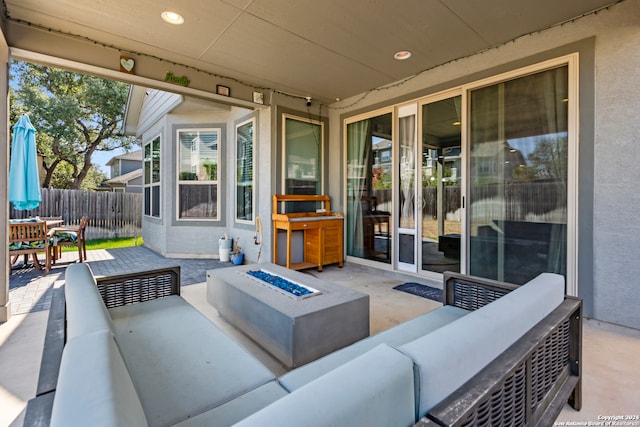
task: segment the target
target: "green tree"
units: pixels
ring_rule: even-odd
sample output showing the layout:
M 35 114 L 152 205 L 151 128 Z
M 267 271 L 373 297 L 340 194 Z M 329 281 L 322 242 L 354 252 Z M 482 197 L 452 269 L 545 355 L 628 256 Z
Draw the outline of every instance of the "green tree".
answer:
M 93 154 L 98 151 L 111 151 L 118 148 L 130 149 L 136 142 L 135 138 L 119 135 L 118 131 L 123 118 L 128 92 L 128 85 L 123 83 L 36 64 L 17 61 L 12 61 L 10 66 L 11 90 L 11 110 L 16 116 L 27 111 L 36 130 L 36 141 L 39 152 L 45 156 L 45 171 L 44 187 L 57 186 L 76 189 L 86 188 L 83 182 L 92 176 L 90 187 L 94 186 L 97 172 L 91 162 Z
M 72 189 L 74 184 L 73 169 L 68 163 L 64 162 L 59 165 L 52 176 L 50 187 L 62 189 Z M 81 185 L 80 190 L 91 191 L 95 191 L 108 177 L 97 167 L 92 165 Z
M 562 136 L 557 136 L 553 137 L 541 137 L 536 146 L 535 150 L 530 153 L 527 160 L 531 164 L 527 166 L 522 165 L 518 168 L 514 169 L 512 175 L 514 179 L 522 181 L 528 181 L 536 179 L 547 179 L 551 178 L 555 179 L 566 180 L 568 175 L 568 142 L 566 137 Z
M 537 170 L 539 176 L 558 179 L 566 179 L 568 166 L 568 142 L 566 136 L 559 136 L 555 137 L 546 137 L 541 139 L 536 148 L 527 158 Z

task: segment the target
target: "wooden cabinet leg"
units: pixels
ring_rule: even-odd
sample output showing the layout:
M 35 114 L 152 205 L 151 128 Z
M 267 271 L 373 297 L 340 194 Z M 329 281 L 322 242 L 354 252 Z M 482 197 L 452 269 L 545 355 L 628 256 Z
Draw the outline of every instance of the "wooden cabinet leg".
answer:
M 290 269 L 291 265 L 291 234 L 290 230 L 287 230 L 287 243 L 286 262 L 286 268 Z
M 320 227 L 319 232 L 319 237 L 318 242 L 319 240 L 318 254 L 319 262 L 318 266 L 318 270 L 320 273 L 323 269 L 324 261 L 324 253 L 325 243 L 324 245 L 325 237 L 325 229 L 324 227 Z
M 278 263 L 278 230 L 274 224 L 273 233 L 273 263 L 277 265 Z
M 341 221 L 341 224 L 339 228 L 339 233 L 340 239 L 338 248 L 339 260 L 338 264 L 340 268 L 342 268 L 344 264 L 344 248 L 343 235 L 344 237 L 343 230 L 343 226 Z

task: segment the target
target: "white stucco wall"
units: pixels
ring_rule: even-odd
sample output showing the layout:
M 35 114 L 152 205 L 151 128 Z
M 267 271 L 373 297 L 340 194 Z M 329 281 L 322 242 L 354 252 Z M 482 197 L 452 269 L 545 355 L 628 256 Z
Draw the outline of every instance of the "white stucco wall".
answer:
M 143 236 L 146 246 L 168 257 L 189 257 L 214 258 L 218 256 L 218 239 L 225 233 L 231 237 L 240 239 L 240 244 L 248 260 L 256 261 L 261 247 L 254 244 L 255 225 L 235 222 L 235 124 L 239 121 L 255 116 L 257 128 L 254 133 L 256 140 L 256 174 L 257 208 L 256 215 L 260 216 L 265 222 L 264 244 L 262 250 L 262 260 L 270 259 L 270 235 L 268 231 L 270 226 L 271 186 L 271 120 L 270 109 L 259 109 L 254 112 L 236 106 L 225 109 L 197 112 L 190 109 L 157 116 L 155 123 L 147 125 L 143 134 L 139 135 L 144 143 L 161 134 L 161 219 L 143 217 Z M 212 222 L 199 221 L 195 222 L 176 220 L 176 184 L 175 169 L 176 147 L 175 136 L 176 128 L 187 128 L 192 125 L 199 127 L 213 125 L 221 125 L 225 128 L 224 137 L 220 144 L 221 161 L 219 170 L 220 182 L 219 220 Z M 156 99 L 149 107 L 159 104 Z
M 254 262 L 258 260 L 258 254 L 261 249 L 261 261 L 270 261 L 272 252 L 271 207 L 272 186 L 275 180 L 272 168 L 267 166 L 275 164 L 275 155 L 272 143 L 271 109 L 263 109 L 257 111 L 257 121 L 256 142 L 258 149 L 254 170 L 256 183 L 257 199 L 256 215 L 260 217 L 263 226 L 262 235 L 262 247 L 253 243 L 253 237 L 255 230 L 255 226 L 247 231 L 234 229 L 233 231 L 241 238 L 241 245 L 248 259 Z
M 640 310 L 635 309 L 640 303 L 640 220 L 638 214 L 640 207 L 640 194 L 636 189 L 640 176 L 640 126 L 638 116 L 640 103 L 640 0 L 627 0 L 601 12 L 540 32 L 525 36 L 501 46 L 467 58 L 461 59 L 422 73 L 396 88 L 370 92 L 360 101 L 361 95 L 334 104 L 330 110 L 330 176 L 342 176 L 343 161 L 342 132 L 342 118 L 354 114 L 412 99 L 472 81 L 491 69 L 515 62 L 521 63 L 534 56 L 542 56 L 547 51 L 595 37 L 595 76 L 593 82 L 586 82 L 594 92 L 594 123 L 580 123 L 581 130 L 586 134 L 594 132 L 593 146 L 579 146 L 591 164 L 582 164 L 580 173 L 594 179 L 581 179 L 580 193 L 586 192 L 585 200 L 593 199 L 593 206 L 580 206 L 583 216 L 594 220 L 579 224 L 579 246 L 586 254 L 593 250 L 593 259 L 580 259 L 579 294 L 585 299 L 586 314 L 604 321 L 640 328 Z
M 145 245 L 158 252 L 163 254 L 162 250 L 166 247 L 166 239 L 163 230 L 163 224 L 166 219 L 166 208 L 167 204 L 165 201 L 166 196 L 164 186 L 161 186 L 161 198 L 160 213 L 161 217 L 158 219 L 145 217 L 143 214 L 142 223 L 142 235 Z M 165 154 L 165 147 L 164 143 L 166 138 L 164 121 L 159 121 L 152 125 L 144 132 L 138 135 L 143 145 L 149 142 L 159 135 L 161 136 L 161 172 L 168 164 Z M 143 191 L 143 204 L 144 202 L 144 189 Z
M 229 220 L 225 209 L 225 200 L 228 196 L 228 188 L 223 187 L 229 172 L 228 153 L 232 147 L 229 143 L 230 122 L 231 118 L 228 111 L 222 112 L 211 112 L 180 114 L 170 114 L 165 116 L 167 137 L 165 146 L 168 148 L 170 161 L 164 174 L 166 187 L 163 191 L 167 196 L 168 203 L 165 209 L 167 213 L 164 232 L 167 240 L 167 246 L 164 253 L 170 257 L 182 257 L 187 256 L 209 258 L 218 254 L 218 240 L 226 229 L 225 222 Z M 185 128 L 191 126 L 198 127 L 222 125 L 226 128 L 224 132 L 224 139 L 220 141 L 219 150 L 220 162 L 218 166 L 218 173 L 220 178 L 218 211 L 219 221 L 197 225 L 193 222 L 176 220 L 177 203 L 176 168 L 176 125 Z

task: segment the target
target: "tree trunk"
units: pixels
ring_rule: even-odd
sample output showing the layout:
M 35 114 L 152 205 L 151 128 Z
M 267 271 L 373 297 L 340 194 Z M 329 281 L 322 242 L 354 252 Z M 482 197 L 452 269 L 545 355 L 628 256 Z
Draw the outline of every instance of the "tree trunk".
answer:
M 52 180 L 53 174 L 57 166 L 61 161 L 60 159 L 55 159 L 48 168 L 45 166 L 46 176 L 42 186 L 45 188 L 49 188 Z

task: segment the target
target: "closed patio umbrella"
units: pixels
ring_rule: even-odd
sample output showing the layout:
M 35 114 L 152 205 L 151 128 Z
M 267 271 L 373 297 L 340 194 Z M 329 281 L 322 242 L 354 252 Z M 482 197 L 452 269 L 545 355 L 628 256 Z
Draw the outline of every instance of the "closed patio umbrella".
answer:
M 31 123 L 27 115 L 22 115 L 18 121 L 14 126 L 10 162 L 9 185 L 9 201 L 13 203 L 16 210 L 31 210 L 37 208 L 41 201 L 41 197 L 36 147 L 35 136 L 35 129 Z

